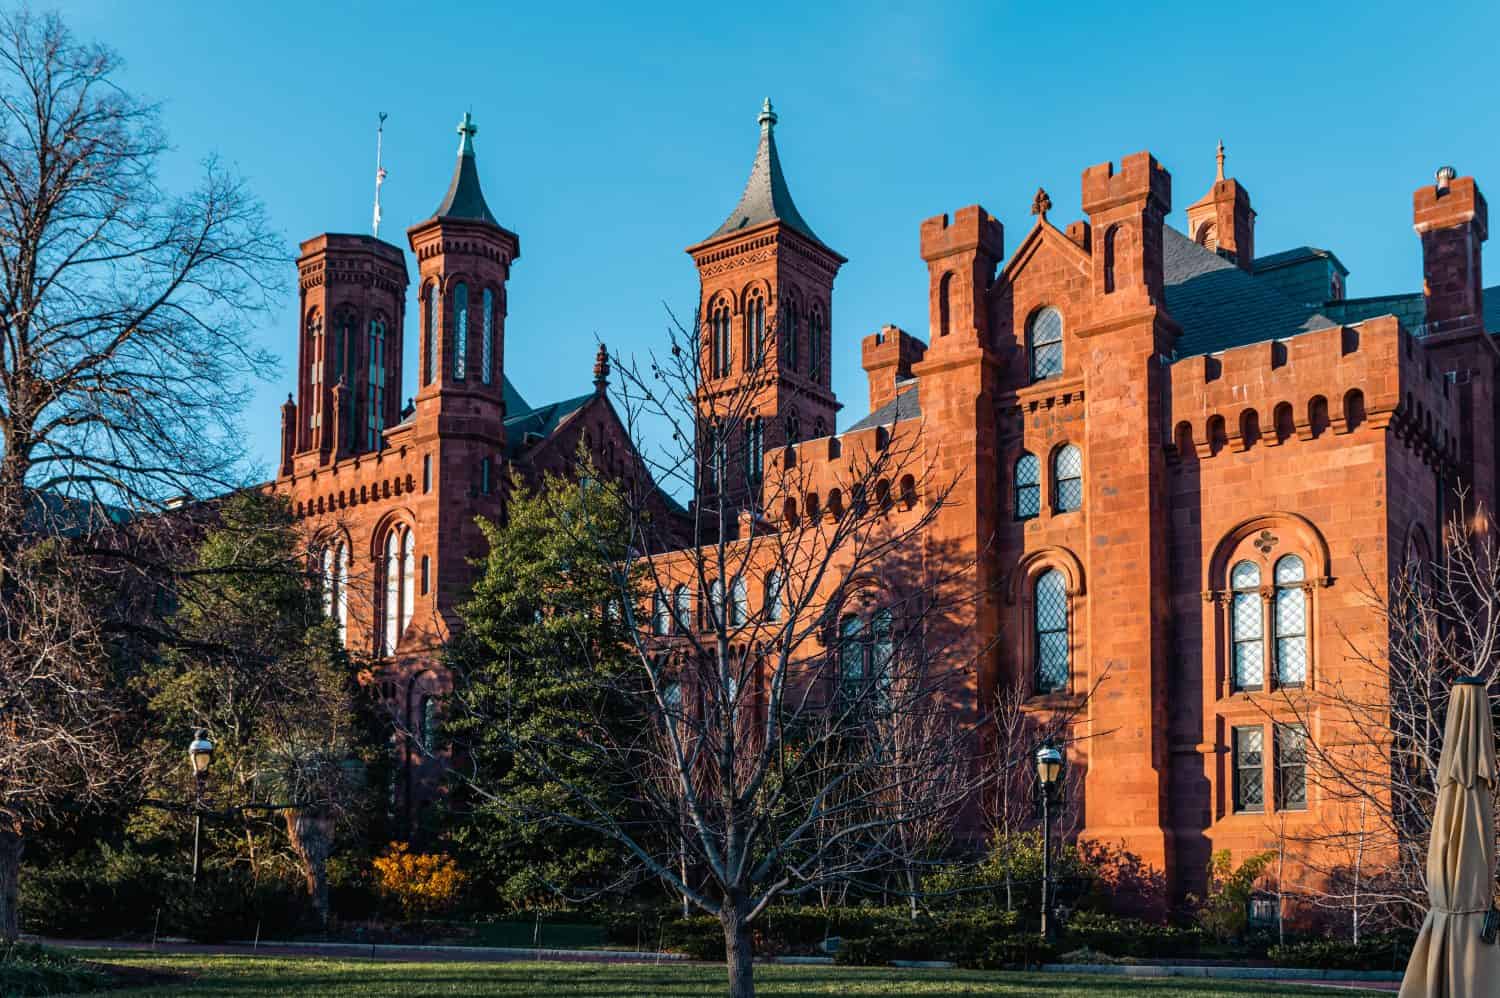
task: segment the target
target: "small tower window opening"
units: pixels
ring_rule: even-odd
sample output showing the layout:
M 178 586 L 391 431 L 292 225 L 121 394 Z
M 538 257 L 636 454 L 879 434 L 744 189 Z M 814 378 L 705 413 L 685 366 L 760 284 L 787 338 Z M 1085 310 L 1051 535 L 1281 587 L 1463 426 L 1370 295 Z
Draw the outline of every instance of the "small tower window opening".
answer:
M 1275 594 L 1274 598 L 1276 669 L 1277 683 L 1283 686 L 1300 686 L 1306 683 L 1308 668 L 1306 594 L 1304 588 L 1305 572 L 1302 560 L 1297 555 L 1288 554 L 1279 559 L 1274 566 Z
M 766 307 L 765 300 L 759 291 L 754 291 L 746 305 L 744 322 L 745 332 L 745 362 L 747 370 L 759 369 L 763 359 Z
M 710 319 L 710 376 L 715 378 L 724 377 L 730 373 L 731 357 L 731 321 L 729 304 L 721 299 L 713 308 Z
M 480 475 L 479 490 L 481 495 L 489 495 L 491 492 L 491 458 L 487 456 L 481 459 L 480 466 Z
M 1035 664 L 1034 670 L 1036 690 L 1039 694 L 1054 693 L 1066 687 L 1069 671 L 1068 602 L 1065 578 L 1060 570 L 1049 569 L 1036 578 L 1034 590 L 1034 622 L 1036 639 Z
M 938 293 L 939 325 L 938 332 L 940 336 L 946 336 L 950 333 L 951 311 L 951 292 L 952 272 L 947 272 L 940 278 Z
M 421 559 L 421 583 L 420 590 L 421 594 L 425 596 L 430 593 L 431 580 L 430 575 L 430 557 L 424 554 Z
M 1045 307 L 1035 314 L 1028 325 L 1027 334 L 1031 381 L 1039 381 L 1061 375 L 1063 370 L 1063 323 L 1061 314 L 1055 308 Z
M 1027 520 L 1038 516 L 1041 508 L 1040 463 L 1036 455 L 1025 451 L 1017 460 L 1014 467 L 1014 515 L 1016 520 Z
M 796 410 L 792 409 L 785 415 L 785 424 L 786 442 L 789 446 L 801 442 L 800 419 Z
M 1080 509 L 1083 501 L 1083 468 L 1081 452 L 1077 446 L 1068 444 L 1058 450 L 1054 456 L 1054 508 L 1056 512 L 1068 512 Z
M 1203 223 L 1199 228 L 1194 240 L 1200 245 L 1211 252 L 1217 252 L 1218 247 L 1217 230 L 1214 222 L 1210 221 Z
M 468 315 L 468 293 L 466 283 L 459 282 L 454 289 L 454 307 L 455 311 L 453 327 L 454 335 L 454 371 L 453 376 L 455 380 L 464 380 L 466 376 L 468 334 L 469 330 Z
M 493 380 L 494 352 L 494 297 L 492 289 L 484 288 L 482 296 L 482 318 L 481 367 L 482 384 L 491 384 Z
M 724 448 L 723 433 L 719 423 L 713 421 L 704 430 L 704 445 L 708 475 L 707 485 L 710 492 L 717 493 L 724 488 Z
M 815 306 L 812 311 L 809 323 L 809 376 L 816 383 L 821 384 L 823 375 L 823 356 L 825 327 L 823 314 L 821 308 Z
M 1264 683 L 1264 654 L 1262 601 L 1260 593 L 1261 574 L 1259 566 L 1251 560 L 1242 560 L 1232 567 L 1230 581 L 1231 587 L 1232 685 L 1235 691 L 1260 690 Z
M 367 450 L 375 450 L 380 447 L 384 425 L 386 374 L 386 326 L 383 318 L 378 317 L 370 320 L 368 349 L 369 361 L 368 390 Z
M 423 457 L 422 486 L 422 490 L 423 494 L 430 493 L 432 485 L 432 457 L 430 454 Z
M 821 415 L 814 418 L 814 434 L 812 439 L 820 439 L 828 435 L 825 420 Z
M 799 342 L 800 328 L 798 307 L 795 300 L 788 300 L 784 306 L 784 316 L 782 320 L 782 336 L 784 353 L 781 359 L 781 366 L 790 371 L 799 370 Z
M 435 379 L 439 363 L 437 355 L 437 338 L 439 293 L 436 283 L 430 283 L 426 290 L 426 304 L 423 354 L 425 359 L 424 384 L 431 384 Z
M 1106 295 L 1116 290 L 1116 250 L 1119 225 L 1108 227 L 1103 242 L 1103 290 Z
M 309 394 L 311 403 L 309 407 L 309 425 L 312 446 L 319 446 L 323 412 L 323 383 L 324 353 L 325 349 L 322 316 L 314 309 L 309 314 L 307 321 L 307 355 L 310 369 L 308 374 Z
M 438 705 L 437 698 L 430 695 L 424 695 L 420 702 L 419 737 L 421 748 L 425 753 L 430 754 L 435 751 L 437 743 L 438 717 Z
M 762 479 L 764 452 L 764 431 L 762 418 L 758 416 L 750 418 L 746 428 L 746 445 L 745 449 L 746 471 L 746 479 L 752 485 L 759 485 Z

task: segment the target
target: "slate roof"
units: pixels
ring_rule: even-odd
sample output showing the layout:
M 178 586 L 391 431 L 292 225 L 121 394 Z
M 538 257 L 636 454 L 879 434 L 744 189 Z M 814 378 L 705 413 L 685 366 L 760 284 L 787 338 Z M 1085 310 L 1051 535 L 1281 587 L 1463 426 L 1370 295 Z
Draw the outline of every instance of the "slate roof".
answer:
M 722 225 L 706 238 L 705 242 L 777 219 L 791 229 L 821 245 L 826 246 L 812 231 L 795 206 L 782 170 L 774 136 L 774 128 L 777 118 L 767 98 L 758 120 L 761 127 L 759 145 L 746 186 L 739 202 Z
M 1164 226 L 1164 260 L 1166 309 L 1183 331 L 1175 346 L 1178 358 L 1212 353 L 1255 342 L 1282 339 L 1336 324 L 1315 307 L 1298 303 L 1238 268 L 1235 264 L 1200 246 L 1171 226 Z
M 1372 317 L 1389 314 L 1396 315 L 1410 331 L 1426 322 L 1424 296 L 1419 292 L 1408 293 L 1342 300 L 1325 304 L 1322 309 L 1337 321 L 1347 324 L 1356 323 Z M 1500 285 L 1482 290 L 1482 305 L 1485 331 L 1500 334 Z
M 918 395 L 919 391 L 915 386 L 900 393 L 892 400 L 847 428 L 844 432 L 850 432 L 878 426 L 888 426 L 894 423 L 920 418 L 921 414 Z
M 448 218 L 481 221 L 498 226 L 499 224 L 488 207 L 481 190 L 472 141 L 472 132 L 461 131 L 462 137 L 458 160 L 446 195 L 434 214 L 433 218 Z
M 1255 258 L 1252 264 L 1252 271 L 1257 274 L 1267 271 L 1317 258 L 1331 260 L 1343 275 L 1347 276 L 1349 272 L 1335 254 L 1322 248 L 1305 245 Z
M 508 416 L 505 421 L 507 451 L 510 457 L 516 457 L 527 448 L 526 437 L 535 434 L 544 438 L 551 435 L 565 419 L 596 397 L 596 393 L 591 392 L 571 399 L 544 405 Z

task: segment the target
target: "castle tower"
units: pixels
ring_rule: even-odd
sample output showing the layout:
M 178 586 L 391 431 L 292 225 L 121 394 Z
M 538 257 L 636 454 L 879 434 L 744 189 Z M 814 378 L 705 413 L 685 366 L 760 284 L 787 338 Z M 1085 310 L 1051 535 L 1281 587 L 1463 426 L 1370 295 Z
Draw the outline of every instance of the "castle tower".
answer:
M 833 434 L 839 404 L 831 388 L 832 285 L 845 258 L 821 242 L 797 210 L 782 171 L 774 135 L 777 116 L 767 98 L 758 117 L 761 138 L 744 193 L 726 221 L 706 239 L 688 248 L 700 276 L 701 387 L 699 399 L 700 439 L 704 441 L 704 494 L 722 496 L 728 511 L 756 506 L 759 499 L 761 457 L 765 450 Z
M 402 319 L 407 277 L 404 256 L 398 248 L 370 236 L 327 233 L 302 242 L 298 265 L 300 300 L 298 403 L 284 414 L 289 424 L 283 432 L 282 468 L 290 470 L 297 456 L 316 455 L 303 459 L 315 465 L 382 448 L 383 430 L 398 421 L 403 336 Z
M 1251 206 L 1248 191 L 1233 178 L 1226 178 L 1224 172 L 1225 155 L 1224 144 L 1218 144 L 1216 178 L 1209 192 L 1187 209 L 1188 228 L 1191 238 L 1200 245 L 1234 262 L 1244 271 L 1251 272 L 1254 258 L 1254 227 L 1255 213 Z

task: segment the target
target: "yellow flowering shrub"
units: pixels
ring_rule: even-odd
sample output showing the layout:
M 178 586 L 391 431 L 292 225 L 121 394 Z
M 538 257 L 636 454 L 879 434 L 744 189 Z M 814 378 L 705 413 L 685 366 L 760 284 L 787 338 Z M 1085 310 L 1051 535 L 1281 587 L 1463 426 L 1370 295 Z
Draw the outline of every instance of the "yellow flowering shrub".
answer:
M 398 904 L 406 918 L 429 917 L 441 914 L 451 907 L 463 885 L 465 877 L 451 857 L 438 854 L 411 853 L 406 843 L 392 842 L 384 853 L 373 860 L 377 886 L 383 895 Z

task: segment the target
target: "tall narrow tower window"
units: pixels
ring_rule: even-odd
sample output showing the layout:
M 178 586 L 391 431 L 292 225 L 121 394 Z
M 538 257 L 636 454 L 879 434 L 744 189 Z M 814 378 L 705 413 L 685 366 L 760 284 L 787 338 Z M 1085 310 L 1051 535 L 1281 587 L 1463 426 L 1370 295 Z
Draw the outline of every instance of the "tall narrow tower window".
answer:
M 436 283 L 430 283 L 426 291 L 426 308 L 424 338 L 425 343 L 424 350 L 425 360 L 424 383 L 430 384 L 434 381 L 439 363 L 437 355 L 437 333 L 439 292 Z
M 762 362 L 764 347 L 765 317 L 765 301 L 760 292 L 756 291 L 752 293 L 745 310 L 744 326 L 745 330 L 745 365 L 747 370 L 758 369 Z
M 386 369 L 386 350 L 385 323 L 383 318 L 377 317 L 370 320 L 368 350 L 369 362 L 368 391 L 367 450 L 375 450 L 380 446 L 384 424 Z
M 410 529 L 403 531 L 402 544 L 402 561 L 401 565 L 402 587 L 401 629 L 403 633 L 409 625 L 414 614 L 415 576 L 414 535 Z
M 1034 605 L 1036 644 L 1035 677 L 1037 692 L 1045 694 L 1061 690 L 1066 686 L 1069 672 L 1068 607 L 1066 584 L 1063 574 L 1056 569 L 1049 569 L 1037 578 L 1034 591 Z
M 482 339 L 481 360 L 482 382 L 487 385 L 493 382 L 493 355 L 494 351 L 493 330 L 494 315 L 492 290 L 485 287 L 482 297 Z
M 764 450 L 763 441 L 763 422 L 761 417 L 757 416 L 749 420 L 746 426 L 745 452 L 747 481 L 753 485 L 758 485 L 762 479 Z
M 392 529 L 387 535 L 384 547 L 384 569 L 383 634 L 379 652 L 385 656 L 393 653 L 399 636 L 400 612 L 400 560 L 399 555 L 400 531 Z
M 781 321 L 782 329 L 782 341 L 784 353 L 780 364 L 789 371 L 797 371 L 799 364 L 798 342 L 799 338 L 799 315 L 796 300 L 787 300 L 784 306 L 784 316 Z
M 824 325 L 824 321 L 821 309 L 815 306 L 811 313 L 809 324 L 809 376 L 816 383 L 822 384 Z
M 712 309 L 710 320 L 710 377 L 718 378 L 729 375 L 731 360 L 731 318 L 728 304 L 722 300 Z
M 318 447 L 322 421 L 323 399 L 324 336 L 321 314 L 315 310 L 309 313 L 307 320 L 307 355 L 309 367 L 308 377 L 309 413 L 310 446 Z
M 454 343 L 454 371 L 453 376 L 455 380 L 464 380 L 466 375 L 468 332 L 468 293 L 466 284 L 461 282 L 457 284 L 454 290 L 454 321 L 453 325 Z
M 950 333 L 951 311 L 951 292 L 952 272 L 944 273 L 939 284 L 939 336 L 946 336 Z

